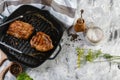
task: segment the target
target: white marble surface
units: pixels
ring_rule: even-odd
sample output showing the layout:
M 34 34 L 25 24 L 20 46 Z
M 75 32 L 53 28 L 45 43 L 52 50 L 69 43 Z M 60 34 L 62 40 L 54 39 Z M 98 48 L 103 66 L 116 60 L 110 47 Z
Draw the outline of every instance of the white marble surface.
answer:
M 120 55 L 119 53 L 120 51 L 120 29 L 119 24 L 120 26 L 120 8 L 119 4 L 120 0 L 80 0 L 78 4 L 78 10 L 76 14 L 76 19 L 77 19 L 79 15 L 78 14 L 80 9 L 84 9 L 84 11 L 85 11 L 83 16 L 87 24 L 90 22 L 93 22 L 95 26 L 97 26 L 103 29 L 105 37 L 104 38 L 101 44 L 94 46 L 87 44 L 87 43 L 84 39 L 84 37 L 83 36 L 81 41 L 79 41 L 71 42 L 69 38 L 66 33 L 66 32 L 64 33 L 62 45 L 62 49 L 60 53 L 56 58 L 55 60 L 49 61 L 49 60 L 39 67 L 34 69 L 31 69 L 27 71 L 31 76 L 33 78 L 36 80 L 119 80 L 120 78 L 120 71 L 117 66 L 119 65 L 115 64 L 112 64 L 110 69 L 109 63 L 89 63 L 85 65 L 80 68 L 76 68 L 77 54 L 75 50 L 76 47 L 90 48 L 95 50 L 97 49 L 101 49 L 103 52 L 108 53 L 115 55 Z M 110 41 L 109 39 L 112 32 L 112 37 Z M 80 36 L 78 37 L 81 37 L 82 34 L 78 33 Z M 70 46 L 65 45 L 67 44 L 70 44 Z M 115 37 L 116 36 L 118 37 Z
M 82 0 L 78 0 L 78 8 L 77 10 L 75 19 L 77 19 L 79 15 L 79 10 L 82 9 L 85 11 L 83 17 L 85 20 L 87 25 L 90 23 L 88 22 L 93 22 L 95 26 L 97 26 L 101 28 L 104 32 L 104 36 L 105 35 L 103 40 L 99 45 L 93 46 L 86 42 L 82 34 L 83 33 L 78 33 L 81 40 L 73 41 L 70 40 L 71 37 L 68 37 L 66 31 L 65 31 L 62 40 L 63 38 L 63 42 L 61 42 L 62 48 L 61 52 L 59 54 L 56 58 L 55 60 L 48 60 L 40 66 L 36 68 L 31 69 L 27 69 L 26 72 L 35 80 L 120 80 L 120 71 L 117 66 L 119 65 L 115 64 L 112 64 L 110 69 L 109 63 L 105 62 L 106 63 L 88 63 L 80 68 L 77 68 L 77 55 L 76 50 L 75 52 L 76 47 L 82 47 L 88 49 L 90 48 L 96 50 L 96 49 L 100 49 L 104 52 L 107 53 L 105 52 L 115 55 L 120 55 L 119 53 L 120 51 L 120 26 L 119 28 L 120 22 L 120 4 L 119 6 L 120 0 Z M 112 38 L 110 38 L 111 32 L 112 34 Z M 71 44 L 70 45 L 70 46 L 67 45 Z

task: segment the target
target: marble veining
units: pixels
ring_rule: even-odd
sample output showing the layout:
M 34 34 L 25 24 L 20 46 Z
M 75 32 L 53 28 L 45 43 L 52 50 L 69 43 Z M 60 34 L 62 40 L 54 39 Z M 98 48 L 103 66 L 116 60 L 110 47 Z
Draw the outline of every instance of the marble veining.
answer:
M 77 54 L 75 49 L 78 47 L 96 50 L 100 48 L 103 52 L 108 53 L 114 55 L 120 55 L 120 14 L 120 4 L 119 6 L 120 0 L 78 0 L 76 13 L 75 20 L 79 18 L 80 16 L 80 9 L 84 9 L 85 13 L 84 11 L 83 18 L 85 19 L 86 23 L 87 26 L 89 27 L 90 22 L 93 22 L 95 26 L 97 26 L 101 28 L 104 32 L 104 36 L 105 34 L 103 41 L 99 44 L 95 46 L 94 46 L 90 44 L 86 41 L 84 36 L 82 33 L 78 33 L 78 39 L 74 41 L 71 41 L 71 36 L 68 36 L 66 31 L 65 31 L 61 41 L 62 49 L 57 57 L 53 60 L 48 60 L 40 66 L 36 68 L 29 68 L 25 71 L 35 80 L 119 80 L 120 78 L 120 71 L 118 68 L 118 64 L 111 64 L 111 67 L 109 66 L 110 64 L 106 62 L 104 63 L 88 63 L 85 65 L 81 66 L 81 68 L 77 68 Z M 8 80 L 7 78 L 6 80 Z

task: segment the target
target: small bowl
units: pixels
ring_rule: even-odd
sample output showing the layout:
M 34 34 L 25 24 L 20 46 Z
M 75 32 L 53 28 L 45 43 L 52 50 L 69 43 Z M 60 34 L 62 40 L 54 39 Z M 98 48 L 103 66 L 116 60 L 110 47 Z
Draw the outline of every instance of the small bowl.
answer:
M 95 27 L 89 27 L 86 32 L 86 40 L 92 44 L 92 45 L 96 45 L 96 44 L 100 43 L 104 36 L 103 31 L 101 28 L 97 27 L 93 26 Z
M 22 73 L 23 70 L 21 65 L 19 63 L 15 62 L 13 62 L 9 68 L 9 70 L 11 73 L 12 74 L 17 77 L 20 73 Z

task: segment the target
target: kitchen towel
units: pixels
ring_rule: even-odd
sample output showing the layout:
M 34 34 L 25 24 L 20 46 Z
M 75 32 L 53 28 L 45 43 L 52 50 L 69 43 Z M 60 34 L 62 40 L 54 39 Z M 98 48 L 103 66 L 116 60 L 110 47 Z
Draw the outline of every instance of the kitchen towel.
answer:
M 17 8 L 21 5 L 24 4 L 29 4 L 37 7 L 41 9 L 44 5 L 44 9 L 47 10 L 54 16 L 62 22 L 64 23 L 67 28 L 73 24 L 74 22 L 76 9 L 77 7 L 77 0 L 2 0 L 0 3 L 1 7 L 0 9 L 0 13 L 1 13 L 6 16 L 10 15 L 10 13 L 11 13 Z

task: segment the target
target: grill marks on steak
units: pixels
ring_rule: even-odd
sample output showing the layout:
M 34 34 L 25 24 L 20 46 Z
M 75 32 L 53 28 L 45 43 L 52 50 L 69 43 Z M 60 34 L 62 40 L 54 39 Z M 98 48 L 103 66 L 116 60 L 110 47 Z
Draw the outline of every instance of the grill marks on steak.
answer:
M 9 27 L 7 31 L 7 35 L 8 34 L 20 39 L 28 39 L 33 32 L 34 28 L 33 26 L 28 23 L 21 21 L 17 20 L 17 21 L 12 22 Z M 43 32 L 37 32 L 36 35 L 34 35 L 30 41 L 31 47 L 34 48 L 39 51 L 44 52 L 48 51 L 52 49 L 53 49 L 54 45 L 53 47 L 52 41 L 49 35 L 48 35 Z
M 17 20 L 18 21 L 13 21 L 15 22 L 11 23 L 7 31 L 7 34 L 9 34 L 17 38 L 24 39 L 28 39 L 31 34 L 33 33 L 34 27 L 31 25 L 25 22 Z
M 36 32 L 38 33 L 34 36 L 32 38 L 30 42 L 31 46 L 37 50 L 40 51 L 44 52 L 47 51 L 51 50 L 54 46 L 53 46 L 51 38 L 46 34 L 42 32 Z

